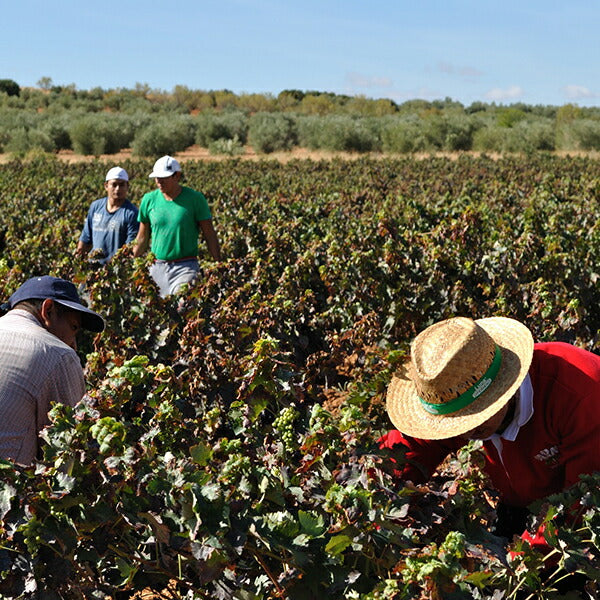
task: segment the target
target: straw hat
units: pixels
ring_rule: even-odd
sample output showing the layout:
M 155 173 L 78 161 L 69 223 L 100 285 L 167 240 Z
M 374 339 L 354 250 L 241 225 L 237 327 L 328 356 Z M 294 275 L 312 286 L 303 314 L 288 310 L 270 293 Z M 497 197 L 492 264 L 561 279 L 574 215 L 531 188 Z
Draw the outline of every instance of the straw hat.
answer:
M 387 411 L 394 426 L 404 434 L 423 439 L 445 439 L 463 434 L 481 425 L 503 408 L 517 390 L 528 372 L 533 353 L 533 337 L 528 328 L 516 320 L 503 317 L 494 317 L 476 320 L 462 317 L 456 317 L 434 324 L 419 334 L 411 343 L 411 358 L 391 381 L 387 393 Z

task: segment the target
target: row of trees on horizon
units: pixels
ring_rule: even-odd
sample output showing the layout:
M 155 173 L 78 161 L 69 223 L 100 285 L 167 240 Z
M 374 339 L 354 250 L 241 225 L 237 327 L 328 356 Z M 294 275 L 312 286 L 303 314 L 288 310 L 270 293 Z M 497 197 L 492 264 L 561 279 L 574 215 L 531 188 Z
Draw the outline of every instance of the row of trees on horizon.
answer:
M 88 155 L 112 154 L 128 147 L 138 156 L 151 156 L 166 152 L 175 153 L 195 144 L 208 148 L 214 154 L 234 155 L 243 153 L 247 144 L 260 153 L 289 150 L 296 146 L 329 151 L 402 153 L 473 150 L 487 152 L 584 151 L 600 150 L 600 108 L 567 104 L 560 106 L 515 103 L 508 105 L 479 102 L 466 106 L 449 98 L 431 101 L 414 99 L 399 104 L 390 99 L 374 99 L 316 91 L 284 90 L 278 94 L 236 94 L 229 90 L 205 91 L 178 85 L 170 92 L 152 89 L 146 84 L 138 84 L 132 89 L 121 88 L 78 90 L 75 85 L 56 86 L 48 76 L 38 80 L 38 87 L 22 87 L 11 79 L 0 79 L 0 151 L 21 155 L 33 151 L 54 152 L 65 149 Z

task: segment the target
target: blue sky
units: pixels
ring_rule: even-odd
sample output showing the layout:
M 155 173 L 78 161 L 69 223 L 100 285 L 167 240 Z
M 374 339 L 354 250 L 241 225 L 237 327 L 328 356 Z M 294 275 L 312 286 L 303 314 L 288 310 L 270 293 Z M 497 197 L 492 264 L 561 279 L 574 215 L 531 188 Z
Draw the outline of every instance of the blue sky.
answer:
M 14 79 L 22 86 L 35 86 L 41 77 L 50 77 L 55 85 L 75 84 L 78 89 L 132 87 L 139 83 L 170 92 L 178 84 L 201 90 L 229 89 L 236 93 L 278 93 L 284 89 L 315 90 L 403 101 L 419 98 L 431 100 L 449 97 L 468 105 L 473 101 L 560 105 L 571 102 L 584 106 L 600 106 L 600 2 L 596 0 L 545 1 L 533 0 L 439 0 L 303 0 L 294 2 L 270 0 L 131 0 L 92 2 L 85 0 L 0 0 L 3 25 L 0 41 L 0 78 Z

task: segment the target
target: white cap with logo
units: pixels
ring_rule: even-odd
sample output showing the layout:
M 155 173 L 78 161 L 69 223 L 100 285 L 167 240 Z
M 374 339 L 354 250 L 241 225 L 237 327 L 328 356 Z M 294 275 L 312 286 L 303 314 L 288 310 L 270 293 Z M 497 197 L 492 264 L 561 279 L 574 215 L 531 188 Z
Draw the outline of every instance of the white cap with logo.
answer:
M 129 181 L 129 177 L 127 171 L 119 166 L 115 166 L 107 172 L 105 180 L 108 181 L 117 179 L 127 181 Z
M 181 171 L 181 166 L 177 160 L 170 156 L 166 155 L 158 159 L 155 163 L 152 171 L 149 177 L 152 178 L 163 178 L 172 176 L 175 173 Z

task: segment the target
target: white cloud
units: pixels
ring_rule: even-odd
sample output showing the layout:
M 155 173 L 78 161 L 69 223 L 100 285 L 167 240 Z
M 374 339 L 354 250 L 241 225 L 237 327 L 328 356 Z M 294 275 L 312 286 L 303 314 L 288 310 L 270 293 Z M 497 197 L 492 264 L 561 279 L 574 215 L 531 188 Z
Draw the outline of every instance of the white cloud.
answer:
M 357 88 L 389 88 L 393 86 L 392 81 L 388 78 L 383 77 L 367 76 L 354 72 L 346 74 L 346 81 L 348 85 Z
M 594 98 L 598 96 L 595 94 L 585 86 L 575 85 L 568 85 L 563 87 L 563 91 L 566 97 L 572 100 L 580 99 L 585 98 Z
M 420 87 L 412 90 L 390 90 L 388 97 L 397 102 L 405 102 L 405 101 L 418 99 L 431 101 L 443 97 L 440 91 L 425 87 Z
M 504 89 L 498 88 L 494 88 L 490 90 L 485 94 L 486 98 L 492 101 L 500 101 L 505 100 L 516 99 L 522 97 L 523 93 L 523 89 L 519 86 L 514 85 Z
M 423 86 L 422 86 L 412 93 L 412 98 L 429 99 L 433 100 L 441 97 L 441 93 L 439 91 Z
M 474 67 L 466 66 L 457 66 L 450 63 L 446 61 L 439 61 L 437 65 L 437 71 L 447 74 L 452 75 L 457 75 L 464 78 L 476 78 L 480 77 L 483 73 L 479 70 Z

